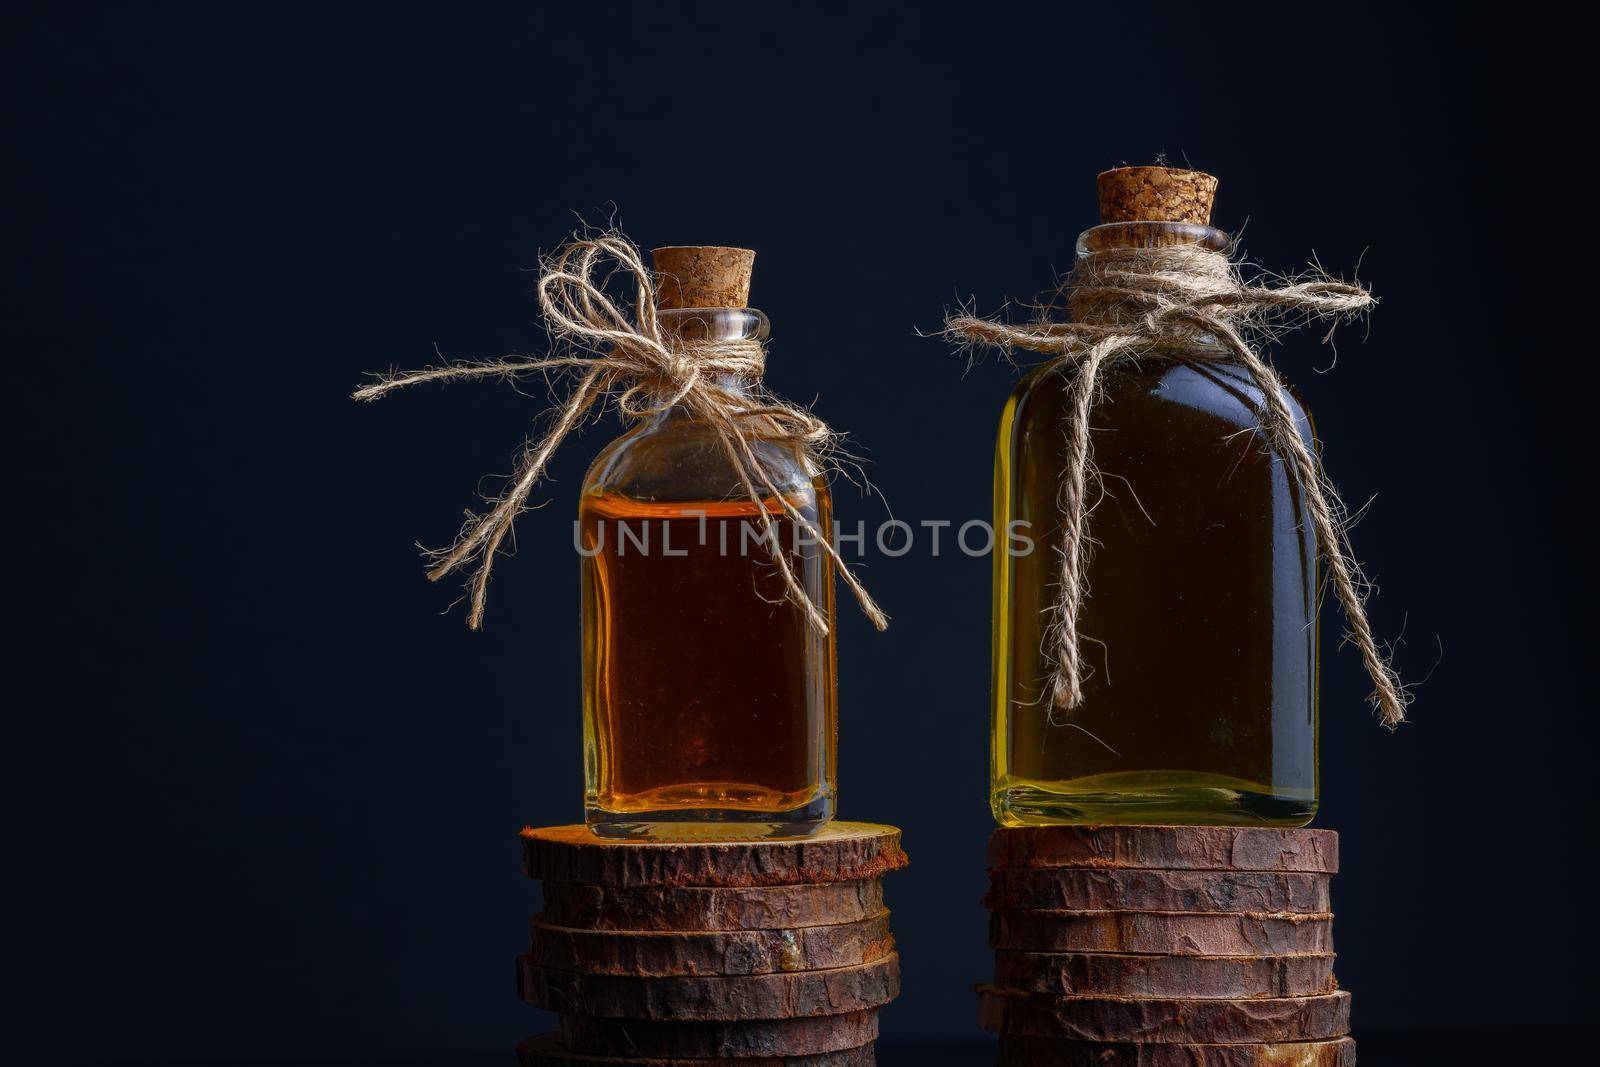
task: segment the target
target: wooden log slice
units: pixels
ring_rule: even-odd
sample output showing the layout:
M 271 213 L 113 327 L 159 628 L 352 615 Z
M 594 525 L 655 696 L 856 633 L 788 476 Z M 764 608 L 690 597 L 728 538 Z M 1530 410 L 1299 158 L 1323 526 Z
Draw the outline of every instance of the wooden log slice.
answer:
M 1354 1040 L 1345 1037 L 1322 1041 L 1233 1044 L 1135 1044 L 1069 1041 L 1001 1034 L 997 1067 L 1356 1067 L 1356 1046 Z
M 545 1010 L 573 1012 L 600 1018 L 699 1021 L 769 1020 L 850 1013 L 881 1007 L 899 993 L 898 955 L 892 952 L 882 958 L 859 966 L 828 970 L 729 977 L 679 976 L 645 978 L 587 974 L 542 968 L 526 956 L 519 958 L 519 996 Z
M 1198 913 L 1021 910 L 990 913 L 990 943 L 993 948 L 1040 952 L 1088 952 L 1202 956 L 1281 956 L 1332 953 L 1333 945 L 1331 914 L 1267 913 Z
M 788 840 L 694 841 L 623 841 L 598 838 L 581 825 L 522 830 L 525 869 L 530 877 L 558 882 L 616 886 L 765 886 L 850 881 L 874 878 L 907 865 L 897 828 L 865 823 L 831 822 L 809 838 Z
M 1051 825 L 999 828 L 992 833 L 988 852 L 989 866 L 996 868 L 1027 867 L 1139 868 L 1250 871 L 1282 871 L 1333 874 L 1338 870 L 1338 837 L 1330 830 L 1249 827 L 1167 826 L 1087 826 Z
M 1335 991 L 1332 955 L 1240 957 L 1038 953 L 1003 951 L 996 953 L 994 985 L 1003 990 L 1058 995 L 1086 995 L 1199 999 L 1302 996 Z
M 871 918 L 883 911 L 882 879 L 872 878 L 863 880 L 746 888 L 640 886 L 622 887 L 543 882 L 544 919 L 556 925 L 582 929 L 702 931 L 757 930 L 856 922 Z
M 726 1060 L 701 1057 L 627 1057 L 595 1056 L 569 1051 L 562 1045 L 558 1033 L 527 1038 L 516 1047 L 520 1067 L 606 1067 L 610 1065 L 627 1065 L 631 1067 L 711 1067 Z M 740 1059 L 740 1067 L 876 1067 L 874 1044 L 869 1043 L 858 1047 L 839 1051 L 797 1056 L 763 1056 Z
M 878 1038 L 878 1012 L 873 1010 L 845 1014 L 742 1022 L 703 1022 L 600 1019 L 568 1011 L 560 1015 L 560 1043 L 571 1051 L 594 1056 L 661 1058 L 753 1059 L 810 1056 L 855 1049 L 873 1042 Z
M 1343 991 L 1305 997 L 1228 999 L 1141 999 L 1098 997 L 1054 997 L 1003 991 L 980 985 L 980 1026 L 994 1032 L 1047 1038 L 1125 1043 L 1174 1043 L 1217 1044 L 1291 1042 L 1331 1039 L 1348 1035 L 1350 995 Z
M 686 975 L 721 976 L 750 975 L 853 967 L 879 959 L 894 949 L 887 911 L 860 922 L 821 926 L 726 932 L 656 932 L 580 930 L 533 920 L 532 957 L 537 965 L 556 970 L 635 977 Z
M 990 888 L 982 903 L 991 909 L 1119 910 L 1185 912 L 1290 912 L 1321 913 L 1330 912 L 1330 875 L 1305 873 L 1123 869 L 1045 868 L 1002 868 L 990 870 Z

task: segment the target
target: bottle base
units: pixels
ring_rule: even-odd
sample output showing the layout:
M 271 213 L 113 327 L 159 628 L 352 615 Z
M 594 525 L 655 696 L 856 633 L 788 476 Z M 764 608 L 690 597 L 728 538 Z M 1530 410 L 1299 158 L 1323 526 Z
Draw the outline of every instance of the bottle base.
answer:
M 1262 826 L 1289 828 L 1305 826 L 1314 819 L 1318 806 L 1315 798 L 1262 789 L 1261 785 L 1213 775 L 1172 773 L 1155 775 L 1109 775 L 1059 782 L 1015 782 L 997 787 L 990 798 L 994 817 L 1003 826 L 1062 824 L 1120 824 Z
M 726 841 L 806 838 L 813 835 L 833 819 L 832 797 L 821 797 L 801 807 L 782 812 L 770 812 L 731 808 L 711 809 L 695 808 L 622 812 L 608 810 L 592 803 L 586 805 L 585 820 L 591 832 L 598 836 L 612 839 L 654 841 Z

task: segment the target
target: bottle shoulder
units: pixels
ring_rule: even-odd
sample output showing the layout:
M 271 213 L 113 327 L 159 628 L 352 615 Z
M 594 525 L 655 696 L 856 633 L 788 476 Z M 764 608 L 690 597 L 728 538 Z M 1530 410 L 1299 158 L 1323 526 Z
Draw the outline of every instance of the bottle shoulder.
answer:
M 1183 359 L 1167 355 L 1123 360 L 1100 372 L 1095 403 L 1095 428 L 1111 423 L 1124 430 L 1174 433 L 1187 429 L 1209 432 L 1257 428 L 1264 395 L 1244 366 L 1235 360 L 1215 355 L 1214 350 L 1200 350 L 1197 358 Z M 1063 356 L 1032 369 L 1018 384 L 1008 402 L 1004 422 L 1026 428 L 1045 421 L 1054 426 L 1066 415 L 1070 387 L 1076 375 L 1076 362 Z M 1282 392 L 1301 435 L 1309 441 L 1314 429 L 1310 414 L 1296 390 L 1285 382 Z
M 747 494 L 721 435 L 709 424 L 675 412 L 645 420 L 608 444 L 591 464 L 583 485 L 583 494 L 612 493 L 643 501 L 689 501 L 737 499 Z M 765 441 L 749 443 L 772 486 L 783 494 L 816 492 L 820 472 L 811 458 L 793 446 Z

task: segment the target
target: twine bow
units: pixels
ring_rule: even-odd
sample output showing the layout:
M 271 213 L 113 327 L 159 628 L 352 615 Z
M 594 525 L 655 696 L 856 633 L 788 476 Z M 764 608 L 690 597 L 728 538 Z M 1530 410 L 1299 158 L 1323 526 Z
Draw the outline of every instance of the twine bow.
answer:
M 540 306 L 556 346 L 553 354 L 537 359 L 514 358 L 458 363 L 411 372 L 386 374 L 352 394 L 359 401 L 376 400 L 399 388 L 426 382 L 556 373 L 577 378 L 546 432 L 525 444 L 510 484 L 483 515 L 471 514 L 451 548 L 430 551 L 429 580 L 439 580 L 471 561 L 478 563 L 469 581 L 471 596 L 468 626 L 481 628 L 493 560 L 557 448 L 593 408 L 611 398 L 624 419 L 639 420 L 679 405 L 715 430 L 744 494 L 755 504 L 770 557 L 783 578 L 787 598 L 803 610 L 811 626 L 825 635 L 830 620 L 805 590 L 783 548 L 771 507 L 774 503 L 835 561 L 838 572 L 878 630 L 886 629 L 888 619 L 838 555 L 829 531 L 822 531 L 779 490 L 753 447 L 758 440 L 792 447 L 818 464 L 836 438 L 832 430 L 811 412 L 767 395 L 758 383 L 766 354 L 758 340 L 682 339 L 663 329 L 657 312 L 655 282 L 638 249 L 622 235 L 611 233 L 591 239 L 575 238 L 542 263 L 537 289 Z M 606 281 L 618 273 L 633 280 L 632 308 L 616 303 L 605 291 Z M 724 383 L 730 376 L 750 380 L 750 388 L 730 388 Z
M 1317 541 L 1349 626 L 1348 639 L 1357 646 L 1375 688 L 1370 697 L 1386 726 L 1403 722 L 1408 698 L 1395 671 L 1378 648 L 1363 606 L 1368 586 L 1349 548 L 1347 510 L 1326 477 L 1316 452 L 1297 432 L 1280 377 L 1256 352 L 1246 333 L 1266 335 L 1316 318 L 1338 319 L 1359 314 L 1377 302 L 1366 289 L 1320 275 L 1278 286 L 1246 284 L 1228 256 L 1193 245 L 1114 249 L 1090 253 L 1076 267 L 1066 294 L 1073 321 L 1011 325 L 969 316 L 953 316 L 945 322 L 945 336 L 961 342 L 1059 355 L 1077 371 L 1069 386 L 1065 473 L 1059 494 L 1062 527 L 1057 576 L 1060 592 L 1048 638 L 1055 665 L 1052 687 L 1053 706 L 1069 711 L 1083 703 L 1082 669 L 1078 624 L 1086 589 L 1088 489 L 1095 479 L 1089 425 L 1100 373 L 1121 360 L 1146 357 L 1191 360 L 1199 357 L 1192 349 L 1163 354 L 1162 347 L 1212 341 L 1243 365 L 1264 397 L 1258 418 L 1269 449 L 1285 461 L 1305 494 Z

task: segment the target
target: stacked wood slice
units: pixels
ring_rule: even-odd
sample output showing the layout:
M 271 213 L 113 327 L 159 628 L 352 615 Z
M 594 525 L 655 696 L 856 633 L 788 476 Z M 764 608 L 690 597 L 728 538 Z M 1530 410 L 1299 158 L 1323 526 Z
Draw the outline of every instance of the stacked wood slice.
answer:
M 527 875 L 542 882 L 544 911 L 533 919 L 532 951 L 517 960 L 518 993 L 526 1002 L 559 1014 L 559 1032 L 528 1039 L 517 1048 L 522 1067 L 595 1067 L 606 1064 L 687 1066 L 731 1058 L 748 1067 L 871 1067 L 880 1009 L 899 993 L 899 969 L 881 879 L 907 862 L 895 827 L 834 822 L 806 840 L 625 842 L 598 838 L 579 825 L 523 831 Z
M 1043 826 L 998 829 L 989 842 L 991 937 L 996 959 L 994 983 L 979 987 L 981 1026 L 1000 1035 L 998 1067 L 1351 1067 L 1356 1049 L 1348 1036 L 1349 998 L 1335 983 L 1329 883 L 1337 868 L 1337 834 L 1326 830 L 1163 826 Z

